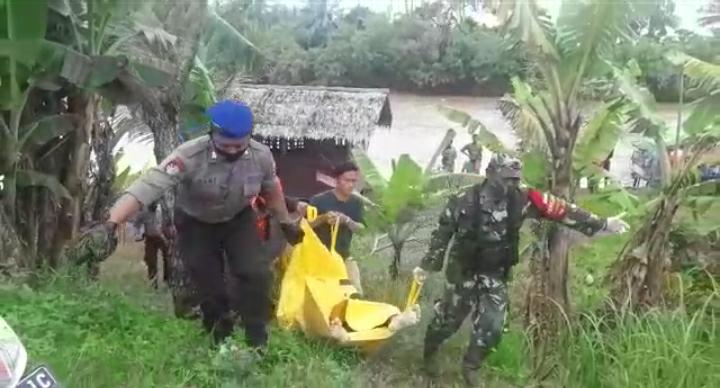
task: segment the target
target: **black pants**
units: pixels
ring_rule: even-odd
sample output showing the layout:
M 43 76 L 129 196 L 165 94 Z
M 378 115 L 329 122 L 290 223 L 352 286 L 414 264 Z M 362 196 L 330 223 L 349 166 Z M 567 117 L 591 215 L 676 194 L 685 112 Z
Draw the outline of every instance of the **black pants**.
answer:
M 267 324 L 270 318 L 270 289 L 271 275 L 270 262 L 263 252 L 263 244 L 255 226 L 255 214 L 249 207 L 228 222 L 213 224 L 205 223 L 191 217 L 181 211 L 175 211 L 175 221 L 178 234 L 179 253 L 199 294 L 204 327 L 212 333 L 216 342 L 220 342 L 232 333 L 233 327 L 231 308 L 235 308 L 239 312 L 245 332 L 247 344 L 254 347 L 264 346 L 267 342 Z M 237 300 L 237 305 L 232 307 L 231 300 Z
M 144 235 L 144 260 L 146 264 L 148 272 L 148 277 L 151 282 L 153 287 L 157 289 L 158 257 L 157 257 L 159 251 L 162 255 L 163 267 L 163 280 L 167 283 L 169 279 L 169 274 L 170 270 L 169 265 L 170 252 L 168 247 L 163 239 L 159 237 Z

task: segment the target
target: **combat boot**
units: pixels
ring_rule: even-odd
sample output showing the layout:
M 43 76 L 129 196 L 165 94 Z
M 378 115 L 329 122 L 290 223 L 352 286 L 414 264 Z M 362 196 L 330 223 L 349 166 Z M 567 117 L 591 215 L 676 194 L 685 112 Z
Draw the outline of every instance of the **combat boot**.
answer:
M 424 350 L 423 357 L 423 370 L 426 375 L 431 379 L 435 379 L 439 377 L 439 366 L 437 358 L 438 348 L 426 345 Z
M 479 369 L 471 367 L 467 365 L 463 365 L 461 374 L 466 387 L 471 388 L 477 388 L 481 387 L 480 380 L 478 375 Z

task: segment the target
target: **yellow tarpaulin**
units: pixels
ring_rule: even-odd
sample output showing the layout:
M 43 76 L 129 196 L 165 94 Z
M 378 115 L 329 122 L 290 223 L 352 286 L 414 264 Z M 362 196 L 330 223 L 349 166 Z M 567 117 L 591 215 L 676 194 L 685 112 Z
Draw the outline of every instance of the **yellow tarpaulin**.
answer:
M 304 219 L 300 222 L 305 235 L 302 242 L 293 247 L 280 286 L 280 293 L 276 313 L 279 324 L 285 329 L 300 328 L 309 336 L 332 337 L 333 322 L 341 322 L 347 333 L 343 344 L 357 346 L 367 351 L 375 350 L 380 344 L 393 335 L 392 331 L 387 327 L 392 317 L 401 313 L 399 308 L 390 304 L 349 298 L 357 290 L 348 284 L 348 275 L 343 259 L 333 250 L 325 247 L 314 232 L 308 221 Z M 414 285 L 408 298 L 408 307 L 416 302 L 420 288 Z M 317 214 L 314 208 L 308 207 L 308 219 L 313 220 Z M 338 225 L 332 228 L 332 248 L 336 240 Z

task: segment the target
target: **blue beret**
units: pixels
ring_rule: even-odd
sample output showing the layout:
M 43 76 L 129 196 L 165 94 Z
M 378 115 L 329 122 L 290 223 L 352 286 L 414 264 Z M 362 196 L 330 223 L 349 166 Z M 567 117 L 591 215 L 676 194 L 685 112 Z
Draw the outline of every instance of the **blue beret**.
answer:
M 253 115 L 251 109 L 245 104 L 241 102 L 232 100 L 224 100 L 216 103 L 209 107 L 206 113 L 210 120 L 214 130 L 223 136 L 230 138 L 241 138 L 250 134 L 253 127 Z

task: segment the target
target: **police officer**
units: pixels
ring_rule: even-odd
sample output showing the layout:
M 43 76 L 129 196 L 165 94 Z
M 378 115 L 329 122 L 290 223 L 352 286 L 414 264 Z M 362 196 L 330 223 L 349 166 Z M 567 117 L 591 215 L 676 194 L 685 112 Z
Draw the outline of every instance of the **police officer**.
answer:
M 274 159 L 268 147 L 251 139 L 253 116 L 250 108 L 241 102 L 227 100 L 216 103 L 207 110 L 211 128 L 209 134 L 184 143 L 176 149 L 158 166 L 150 170 L 130 186 L 126 193 L 116 202 L 104 227 L 112 242 L 116 227 L 136 213 L 143 207 L 156 201 L 168 190 L 176 187 L 175 223 L 179 253 L 194 285 L 198 290 L 205 329 L 212 333 L 217 344 L 231 334 L 233 328 L 228 291 L 224 280 L 225 272 L 231 277 L 232 293 L 241 296 L 242 302 L 238 308 L 245 331 L 246 343 L 261 350 L 266 346 L 268 334 L 266 328 L 270 315 L 271 262 L 262 252 L 262 242 L 255 224 L 256 218 L 250 205 L 253 198 L 261 193 L 267 200 L 267 206 L 279 222 L 283 233 L 289 243 L 295 244 L 302 240 L 303 234 L 298 225 L 290 221 L 281 187 L 276 175 Z M 227 269 L 223 260 L 223 252 L 227 258 Z
M 522 164 L 517 158 L 502 154 L 495 154 L 486 169 L 487 179 L 482 183 L 474 186 L 459 196 L 451 198 L 439 219 L 439 226 L 432 234 L 430 247 L 420 266 L 414 270 L 415 277 L 420 281 L 424 280 L 427 271 L 438 271 L 442 268 L 445 251 L 451 237 L 455 234 L 455 241 L 450 252 L 446 271 L 447 285 L 444 297 L 435 304 L 435 315 L 427 329 L 424 346 L 424 359 L 426 372 L 433 377 L 438 373 L 435 363 L 436 353 L 443 342 L 458 330 L 465 318 L 472 312 L 472 329 L 470 342 L 463 360 L 463 378 L 470 387 L 477 384 L 477 369 L 492 348 L 500 341 L 508 299 L 506 287 L 508 272 L 518 260 L 518 248 L 519 230 L 526 217 L 549 219 L 582 232 L 587 235 L 594 235 L 600 232 L 611 233 L 621 233 L 627 230 L 627 223 L 617 218 L 602 219 L 556 197 L 520 186 Z

